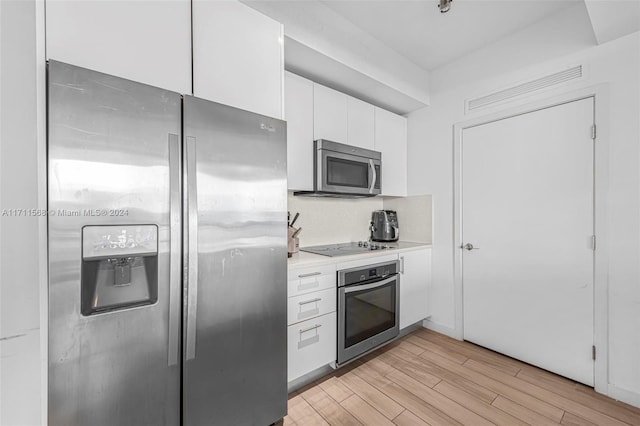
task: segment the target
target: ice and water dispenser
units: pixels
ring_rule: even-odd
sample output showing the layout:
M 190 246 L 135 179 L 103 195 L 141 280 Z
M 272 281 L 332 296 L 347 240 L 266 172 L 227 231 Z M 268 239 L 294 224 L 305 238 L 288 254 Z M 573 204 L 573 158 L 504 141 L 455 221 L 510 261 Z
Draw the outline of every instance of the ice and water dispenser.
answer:
M 155 303 L 158 297 L 158 229 L 156 225 L 109 226 L 85 226 L 82 230 L 82 261 L 81 306 L 82 314 L 86 316 Z

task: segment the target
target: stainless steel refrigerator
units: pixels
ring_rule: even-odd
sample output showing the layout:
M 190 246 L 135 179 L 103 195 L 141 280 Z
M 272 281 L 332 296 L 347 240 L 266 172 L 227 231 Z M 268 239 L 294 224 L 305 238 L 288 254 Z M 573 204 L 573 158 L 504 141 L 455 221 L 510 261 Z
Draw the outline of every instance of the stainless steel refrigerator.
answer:
M 50 60 L 48 67 L 49 324 L 49 425 L 268 425 L 286 415 L 286 129 L 283 121 Z

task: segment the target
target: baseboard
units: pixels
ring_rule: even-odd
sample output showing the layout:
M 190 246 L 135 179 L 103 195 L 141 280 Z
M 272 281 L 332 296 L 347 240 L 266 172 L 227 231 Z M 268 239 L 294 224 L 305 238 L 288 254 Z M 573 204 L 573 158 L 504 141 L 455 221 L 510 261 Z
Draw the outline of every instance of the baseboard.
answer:
M 307 385 L 327 375 L 332 373 L 335 369 L 328 365 L 321 367 L 302 376 L 288 383 L 288 393 L 290 394 Z
M 423 327 L 440 333 L 457 340 L 462 340 L 458 333 L 455 329 L 432 321 L 428 319 L 423 321 Z
M 636 407 L 640 408 L 640 393 L 635 392 L 609 384 L 608 387 L 608 396 L 612 398 Z
M 405 336 L 423 327 L 422 321 L 418 321 L 420 322 L 415 323 L 400 330 L 398 338 Z

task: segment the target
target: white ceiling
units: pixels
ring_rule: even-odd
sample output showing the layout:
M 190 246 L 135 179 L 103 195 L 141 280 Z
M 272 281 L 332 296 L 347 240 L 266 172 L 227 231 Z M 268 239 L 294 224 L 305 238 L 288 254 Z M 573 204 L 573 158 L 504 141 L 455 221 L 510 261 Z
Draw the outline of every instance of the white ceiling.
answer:
M 429 104 L 430 93 L 429 82 L 434 75 L 470 58 L 480 62 L 492 60 L 477 56 L 486 49 L 512 39 L 523 46 L 524 52 L 517 52 L 518 56 L 526 55 L 526 47 L 532 39 L 538 43 L 547 35 L 549 51 L 564 43 L 570 48 L 583 48 L 594 43 L 603 43 L 640 29 L 640 0 L 453 0 L 449 13 L 441 14 L 438 8 L 439 0 L 239 0 L 249 6 L 283 24 L 285 33 L 285 68 L 296 73 L 393 111 L 404 113 Z M 548 28 L 545 23 L 568 22 L 574 19 L 586 22 L 589 33 L 576 42 L 568 39 L 572 27 Z
M 426 70 L 432 70 L 446 64 L 486 45 L 496 41 L 583 0 L 454 0 L 448 13 L 439 13 L 438 0 L 319 0 L 326 6 L 372 36 Z

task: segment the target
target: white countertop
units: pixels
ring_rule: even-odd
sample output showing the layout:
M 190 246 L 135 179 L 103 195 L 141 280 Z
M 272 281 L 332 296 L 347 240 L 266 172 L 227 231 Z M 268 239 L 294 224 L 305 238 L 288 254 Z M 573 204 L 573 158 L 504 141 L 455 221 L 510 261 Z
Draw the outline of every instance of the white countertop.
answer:
M 340 263 L 363 259 L 372 258 L 415 250 L 427 248 L 431 248 L 432 244 L 411 242 L 400 241 L 395 243 L 384 243 L 395 248 L 394 249 L 376 250 L 364 253 L 344 256 L 332 257 L 326 256 L 300 251 L 288 259 L 288 270 L 308 267 Z

